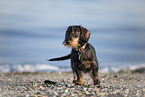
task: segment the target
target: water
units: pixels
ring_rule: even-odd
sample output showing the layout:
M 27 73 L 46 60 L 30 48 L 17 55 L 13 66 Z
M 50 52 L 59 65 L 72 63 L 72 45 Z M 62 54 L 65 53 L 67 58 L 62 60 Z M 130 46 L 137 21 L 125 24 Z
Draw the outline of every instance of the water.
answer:
M 57 1 L 53 0 L 53 1 L 46 0 L 42 1 L 32 0 L 31 1 L 27 0 L 24 1 L 14 0 L 11 3 L 10 0 L 4 0 L 0 2 L 0 72 L 8 72 L 31 71 L 57 71 L 70 70 L 70 60 L 59 62 L 48 62 L 46 59 L 54 57 L 64 56 L 70 53 L 71 49 L 66 47 L 62 45 L 64 38 L 65 32 L 68 26 L 74 24 L 80 24 L 88 29 L 91 33 L 91 37 L 89 41 L 96 49 L 97 55 L 100 65 L 100 71 L 107 70 L 111 70 L 115 71 L 122 67 L 145 66 L 145 18 L 144 6 L 145 2 L 144 0 L 140 0 L 140 2 L 134 0 L 124 1 L 126 0 L 116 1 L 111 0 L 107 1 L 83 1 L 79 0 L 75 1 L 74 0 L 66 1 L 68 0 Z

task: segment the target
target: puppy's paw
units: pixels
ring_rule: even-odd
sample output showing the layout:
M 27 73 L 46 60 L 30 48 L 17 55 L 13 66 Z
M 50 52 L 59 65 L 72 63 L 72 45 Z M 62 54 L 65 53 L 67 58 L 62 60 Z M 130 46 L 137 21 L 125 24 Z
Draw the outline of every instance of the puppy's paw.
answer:
M 73 80 L 73 84 L 74 83 L 78 80 Z
M 76 80 L 75 85 L 83 85 L 83 82 L 79 81 L 77 81 Z
M 94 85 L 100 85 L 101 81 L 100 83 L 100 80 L 96 79 L 95 81 L 94 79 Z

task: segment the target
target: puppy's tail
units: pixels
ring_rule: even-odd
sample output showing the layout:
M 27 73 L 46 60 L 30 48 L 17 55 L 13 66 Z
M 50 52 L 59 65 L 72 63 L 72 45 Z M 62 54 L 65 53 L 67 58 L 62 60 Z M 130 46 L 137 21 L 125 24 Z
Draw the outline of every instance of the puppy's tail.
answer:
M 49 61 L 57 61 L 66 60 L 71 58 L 71 54 L 67 55 L 62 57 L 50 59 L 47 60 Z

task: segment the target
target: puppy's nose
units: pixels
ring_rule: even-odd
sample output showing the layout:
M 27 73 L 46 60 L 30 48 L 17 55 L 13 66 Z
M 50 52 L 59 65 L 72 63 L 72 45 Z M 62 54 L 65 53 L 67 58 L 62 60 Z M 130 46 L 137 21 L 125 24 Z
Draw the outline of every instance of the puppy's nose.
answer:
M 63 44 L 66 45 L 66 41 L 63 41 Z
M 70 42 L 71 41 L 66 41 L 66 44 L 69 44 Z
M 66 40 L 62 43 L 65 45 L 69 44 L 70 42 L 71 41 L 66 41 Z

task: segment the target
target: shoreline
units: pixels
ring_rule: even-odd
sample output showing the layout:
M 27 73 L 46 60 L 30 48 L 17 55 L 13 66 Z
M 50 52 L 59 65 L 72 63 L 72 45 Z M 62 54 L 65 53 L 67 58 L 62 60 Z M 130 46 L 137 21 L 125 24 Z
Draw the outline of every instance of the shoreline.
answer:
M 84 85 L 82 86 L 76 86 L 72 83 L 73 77 L 72 72 L 49 73 L 39 72 L 25 72 L 17 73 L 19 72 L 13 73 L 0 73 L 0 96 L 13 96 L 15 97 L 22 96 L 24 97 L 29 96 L 27 97 L 31 96 L 35 97 L 40 96 L 46 97 L 51 96 L 55 96 L 53 97 L 59 96 L 63 97 L 64 96 L 70 97 L 71 96 L 120 96 L 118 97 L 127 96 L 140 96 L 144 97 L 145 95 L 145 75 L 144 73 L 145 69 L 143 68 L 139 69 L 141 70 L 135 70 L 126 72 L 110 73 L 99 73 L 101 82 L 101 85 L 99 86 L 94 86 L 92 80 L 89 76 L 88 74 L 84 74 Z M 48 85 L 44 84 L 44 80 L 50 80 L 58 82 L 55 84 L 57 85 Z

